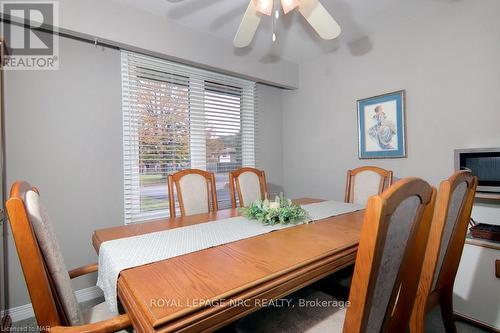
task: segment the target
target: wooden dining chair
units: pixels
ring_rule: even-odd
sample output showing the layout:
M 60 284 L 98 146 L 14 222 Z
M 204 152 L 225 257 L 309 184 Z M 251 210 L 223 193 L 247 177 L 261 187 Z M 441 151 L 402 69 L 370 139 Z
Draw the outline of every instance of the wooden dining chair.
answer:
M 444 326 L 447 332 L 456 332 L 454 319 L 452 299 L 454 282 L 460 261 L 470 218 L 477 184 L 477 178 L 467 171 L 459 171 L 441 183 L 437 197 L 435 210 L 422 270 L 417 297 L 413 310 L 409 329 L 412 333 L 425 331 L 425 316 L 433 308 L 440 304 Z
M 237 332 L 295 332 L 299 331 L 316 332 L 405 332 L 409 321 L 416 293 L 434 207 L 435 191 L 429 184 L 419 178 L 407 178 L 398 182 L 382 194 L 369 199 L 361 232 L 352 285 L 349 297 L 350 306 L 341 308 L 333 306 L 323 307 L 292 306 L 279 308 L 267 308 L 254 313 L 241 320 L 236 326 Z M 315 299 L 336 301 L 336 299 L 322 292 L 314 291 L 305 296 L 304 305 L 307 301 L 314 303 Z
M 247 207 L 256 200 L 261 199 L 261 200 L 265 199 L 267 191 L 267 187 L 265 173 L 264 171 L 249 167 L 245 167 L 233 171 L 229 173 L 230 185 L 230 191 L 232 208 L 237 208 L 236 196 L 237 194 L 240 207 Z
M 392 185 L 392 181 L 393 175 L 392 171 L 373 166 L 366 166 L 347 171 L 345 195 L 345 202 L 347 203 L 366 204 L 370 196 L 380 194 L 387 188 Z
M 70 279 L 97 271 L 97 263 L 67 271 L 53 228 L 48 218 L 37 189 L 25 182 L 16 182 L 12 187 L 6 207 L 10 225 L 37 322 L 43 332 L 116 332 L 131 326 L 131 322 L 127 314 L 120 315 L 112 314 L 104 302 L 86 311 L 81 311 L 71 284 Z
M 176 216 L 175 203 L 175 193 L 177 194 L 177 198 L 179 205 L 181 216 L 186 216 L 205 213 L 218 210 L 215 176 L 213 173 L 197 169 L 187 169 L 168 176 L 169 206 L 171 219 Z

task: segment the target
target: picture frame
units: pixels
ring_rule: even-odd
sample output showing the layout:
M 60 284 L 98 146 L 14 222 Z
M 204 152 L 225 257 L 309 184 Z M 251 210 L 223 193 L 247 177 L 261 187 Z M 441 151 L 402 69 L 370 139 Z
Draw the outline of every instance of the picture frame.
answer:
M 359 159 L 407 158 L 406 140 L 405 89 L 393 92 L 358 100 L 357 105 L 358 148 L 358 155 Z

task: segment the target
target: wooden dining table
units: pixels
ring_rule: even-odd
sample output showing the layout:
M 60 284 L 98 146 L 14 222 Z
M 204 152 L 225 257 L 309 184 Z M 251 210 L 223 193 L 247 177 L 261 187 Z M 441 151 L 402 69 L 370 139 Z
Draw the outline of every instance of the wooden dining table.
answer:
M 364 216 L 364 211 L 357 211 L 253 237 L 121 271 L 117 285 L 117 294 L 123 310 L 128 313 L 136 332 L 212 332 L 278 299 L 315 282 L 338 270 L 354 263 Z M 238 216 L 236 208 L 209 213 L 97 230 L 93 234 L 92 242 L 97 253 L 102 242 Z M 318 199 L 303 198 L 294 201 L 300 205 L 323 201 Z

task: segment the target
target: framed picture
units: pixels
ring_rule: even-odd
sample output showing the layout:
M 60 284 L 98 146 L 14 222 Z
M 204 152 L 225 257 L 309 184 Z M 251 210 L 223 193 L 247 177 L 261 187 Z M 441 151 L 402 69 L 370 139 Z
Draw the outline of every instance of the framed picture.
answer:
M 357 101 L 358 125 L 358 153 L 360 159 L 393 158 L 402 158 L 406 157 L 405 116 L 405 90 L 368 98 Z

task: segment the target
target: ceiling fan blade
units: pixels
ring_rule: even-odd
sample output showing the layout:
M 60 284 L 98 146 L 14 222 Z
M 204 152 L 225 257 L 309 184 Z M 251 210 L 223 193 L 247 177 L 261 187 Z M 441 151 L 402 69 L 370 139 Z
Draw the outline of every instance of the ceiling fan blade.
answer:
M 248 7 L 244 15 L 241 23 L 235 36 L 233 44 L 235 47 L 242 48 L 248 46 L 251 42 L 254 36 L 261 19 L 262 14 L 257 11 L 253 1 L 250 0 Z
M 285 15 L 299 6 L 300 2 L 300 0 L 281 0 L 281 5 Z
M 341 28 L 338 24 L 318 0 L 301 0 L 299 7 L 299 11 L 313 28 L 317 32 L 321 38 L 328 40 L 333 39 L 339 36 L 341 32 Z

